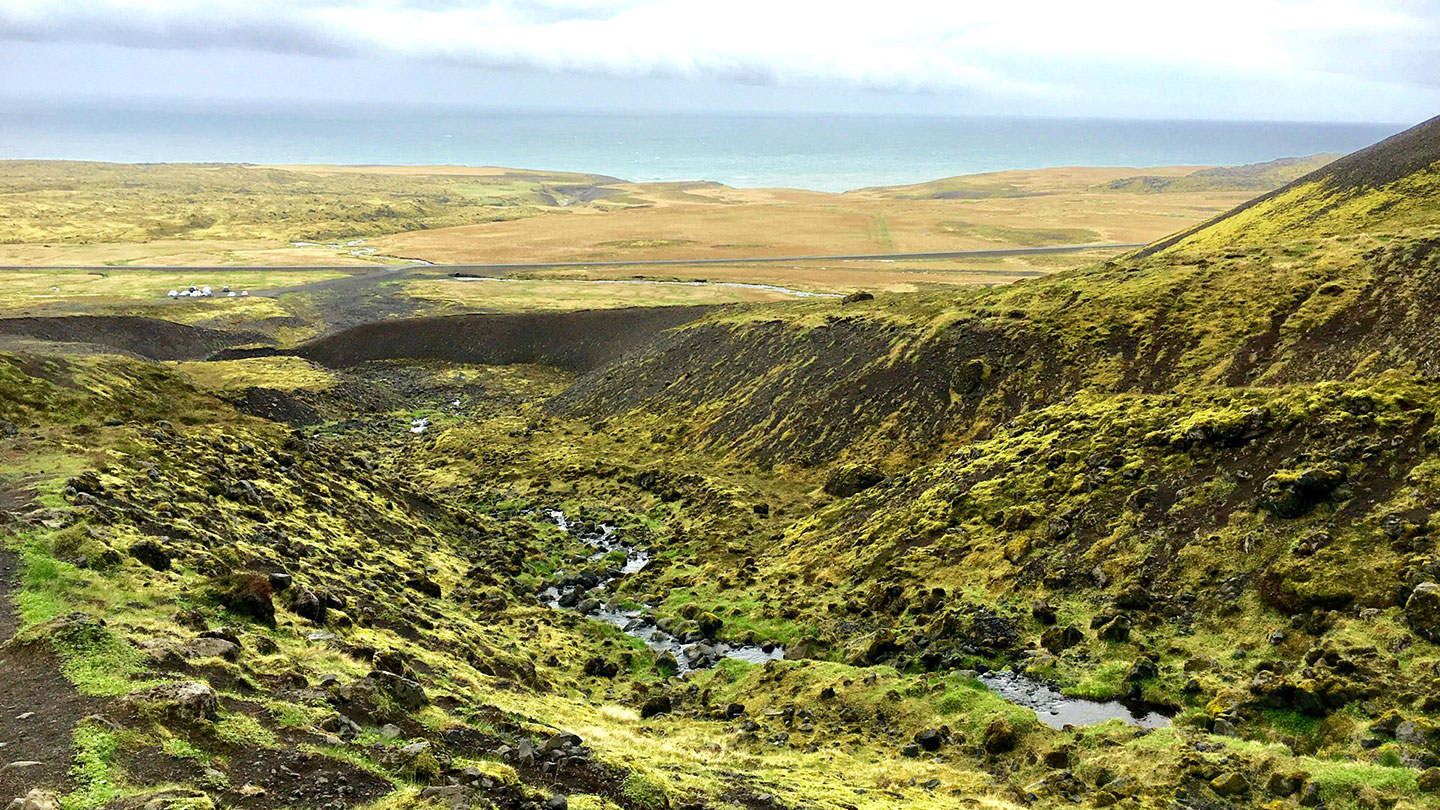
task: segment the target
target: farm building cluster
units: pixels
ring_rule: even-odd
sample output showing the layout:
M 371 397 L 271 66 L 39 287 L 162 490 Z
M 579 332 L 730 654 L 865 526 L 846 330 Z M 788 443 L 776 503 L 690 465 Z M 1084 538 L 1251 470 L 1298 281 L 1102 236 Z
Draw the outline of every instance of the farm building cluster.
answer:
M 211 286 L 198 286 L 192 285 L 185 289 L 172 289 L 166 294 L 170 299 L 187 298 L 210 298 L 216 295 Z M 249 292 L 244 290 L 236 292 L 228 286 L 223 286 L 219 294 L 225 297 L 249 297 Z

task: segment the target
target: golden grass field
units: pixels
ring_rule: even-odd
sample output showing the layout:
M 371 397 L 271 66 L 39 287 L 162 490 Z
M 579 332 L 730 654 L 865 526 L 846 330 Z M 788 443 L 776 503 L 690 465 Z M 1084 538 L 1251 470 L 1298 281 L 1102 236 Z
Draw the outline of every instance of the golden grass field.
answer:
M 789 189 L 739 189 L 706 182 L 636 184 L 596 175 L 460 166 L 257 166 L 233 164 L 126 165 L 51 161 L 0 161 L 0 265 L 104 265 L 105 272 L 0 271 L 0 304 L 8 313 L 53 311 L 56 306 L 155 307 L 167 288 L 199 283 L 257 290 L 300 285 L 413 260 L 437 263 L 577 262 L 573 268 L 508 271 L 525 282 L 487 283 L 411 278 L 397 290 L 427 309 L 538 309 L 760 301 L 790 298 L 783 292 L 712 285 L 589 284 L 595 280 L 640 279 L 765 284 L 812 292 L 907 291 L 938 284 L 979 285 L 1002 283 L 1100 261 L 1116 251 L 936 260 L 795 262 L 684 266 L 586 267 L 587 262 L 802 256 L 984 250 L 1080 244 L 1149 242 L 1217 215 L 1316 163 L 1256 171 L 1254 188 L 1236 188 L 1234 172 L 1223 188 L 1211 188 L 1196 167 L 1041 169 L 954 177 L 917 185 L 828 193 Z M 162 309 L 178 320 L 200 320 L 208 310 L 282 311 L 276 303 L 212 301 Z M 335 271 L 129 272 L 128 265 L 167 267 L 210 265 L 245 267 L 325 266 Z M 1156 192 L 1154 178 L 1185 178 L 1181 191 Z
M 983 176 L 976 184 L 1014 189 L 1011 195 L 968 199 L 923 197 L 910 190 L 877 189 L 837 194 L 791 190 L 734 189 L 703 184 L 657 189 L 629 185 L 626 198 L 650 195 L 651 205 L 622 208 L 591 205 L 547 216 L 398 234 L 373 241 L 382 253 L 440 263 L 656 260 L 948 251 L 1119 242 L 1147 242 L 1231 208 L 1254 195 L 1250 192 L 1190 192 L 1155 194 L 1098 190 L 1096 185 L 1142 173 L 1135 169 L 1062 169 Z M 1194 167 L 1143 170 L 1147 174 L 1184 175 Z

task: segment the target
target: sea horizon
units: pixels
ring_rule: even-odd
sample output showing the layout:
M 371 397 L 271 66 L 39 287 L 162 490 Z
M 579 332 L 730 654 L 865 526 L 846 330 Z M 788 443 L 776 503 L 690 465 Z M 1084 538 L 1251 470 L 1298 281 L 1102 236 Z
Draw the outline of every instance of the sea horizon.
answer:
M 711 181 L 742 188 L 775 187 L 837 192 L 869 187 L 919 183 L 963 174 L 1078 166 L 1139 168 L 1181 165 L 1236 165 L 1324 153 L 1348 153 L 1403 129 L 1405 124 L 1327 122 L 1015 117 L 861 113 L 665 112 L 406 105 L 372 109 L 350 104 L 144 102 L 66 103 L 7 101 L 0 108 L 0 160 L 71 160 L 140 163 L 171 162 L 404 166 L 465 165 L 604 175 L 636 182 Z

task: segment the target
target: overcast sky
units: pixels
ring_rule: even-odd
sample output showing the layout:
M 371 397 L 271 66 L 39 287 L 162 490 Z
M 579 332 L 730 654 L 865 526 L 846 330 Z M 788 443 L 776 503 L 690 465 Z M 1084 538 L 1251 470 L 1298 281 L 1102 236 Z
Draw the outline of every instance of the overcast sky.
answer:
M 1440 113 L 1440 0 L 1006 0 L 472 0 L 0 0 L 0 99 L 138 99 L 240 102 L 272 100 L 676 110 L 851 112 L 1415 122 Z

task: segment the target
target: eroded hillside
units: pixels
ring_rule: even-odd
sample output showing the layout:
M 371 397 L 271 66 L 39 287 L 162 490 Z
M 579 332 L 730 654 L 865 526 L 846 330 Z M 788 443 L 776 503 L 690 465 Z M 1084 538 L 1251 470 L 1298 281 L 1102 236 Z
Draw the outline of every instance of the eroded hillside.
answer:
M 386 320 L 290 347 L 240 346 L 243 317 L 222 333 L 147 333 L 142 317 L 95 332 L 89 346 L 17 325 L 0 361 L 0 502 L 5 514 L 4 589 L 0 748 L 0 796 L 50 790 L 65 808 L 341 807 L 658 808 L 1261 807 L 1408 808 L 1440 805 L 1440 560 L 1431 536 L 1440 495 L 1439 256 L 1429 173 L 1402 139 L 1361 155 L 1409 173 L 1347 188 L 1346 217 L 1236 237 L 1225 220 L 1168 249 L 993 289 L 697 310 Z M 1263 217 L 1264 201 L 1235 217 Z

